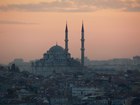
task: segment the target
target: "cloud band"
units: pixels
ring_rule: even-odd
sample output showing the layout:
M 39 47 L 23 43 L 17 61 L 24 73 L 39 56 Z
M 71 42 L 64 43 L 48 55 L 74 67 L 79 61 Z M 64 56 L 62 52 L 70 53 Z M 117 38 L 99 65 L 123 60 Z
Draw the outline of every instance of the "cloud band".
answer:
M 0 11 L 21 11 L 38 12 L 53 12 L 51 11 L 58 12 L 92 12 L 101 9 L 118 9 L 124 11 L 140 11 L 140 0 L 54 0 L 56 1 L 48 2 L 44 2 L 28 4 L 17 4 L 1 5 L 0 7 Z

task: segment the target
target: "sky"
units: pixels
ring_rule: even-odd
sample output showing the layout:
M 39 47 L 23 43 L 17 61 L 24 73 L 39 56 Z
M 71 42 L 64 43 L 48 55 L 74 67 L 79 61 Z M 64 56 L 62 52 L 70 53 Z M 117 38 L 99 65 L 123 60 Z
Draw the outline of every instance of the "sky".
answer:
M 131 58 L 136 55 L 140 55 L 140 0 L 0 0 L 0 63 L 3 64 L 9 63 L 11 61 L 16 58 L 22 58 L 26 61 L 34 60 L 36 59 L 40 59 L 47 50 L 51 47 L 57 44 L 64 47 L 65 30 L 66 22 L 67 21 L 69 32 L 69 49 L 72 57 L 76 58 L 80 58 L 80 49 L 81 41 L 80 43 L 81 35 L 81 31 L 82 21 L 84 22 L 85 32 L 85 56 L 93 60 L 103 60 L 115 58 Z

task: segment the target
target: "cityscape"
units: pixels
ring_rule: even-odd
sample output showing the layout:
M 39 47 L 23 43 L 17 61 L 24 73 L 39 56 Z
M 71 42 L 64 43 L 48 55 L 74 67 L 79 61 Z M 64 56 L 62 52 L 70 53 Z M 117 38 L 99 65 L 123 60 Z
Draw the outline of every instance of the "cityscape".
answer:
M 140 23 L 139 19 L 140 15 L 140 2 L 137 0 L 116 0 L 112 1 L 108 0 L 104 1 L 90 0 L 89 1 L 83 0 L 29 0 L 20 1 L 16 0 L 12 2 L 9 0 L 0 1 L 0 76 L 0 105 L 140 105 L 140 47 L 139 49 L 140 41 Z
M 84 40 L 85 42 L 84 33 L 84 26 L 82 23 L 81 36 L 81 59 L 72 58 L 69 52 L 68 35 L 68 27 L 66 23 L 65 36 L 65 48 L 63 48 L 57 44 L 50 48 L 47 52 L 43 54 L 43 58 L 30 62 L 26 62 L 22 59 L 16 59 L 10 63 L 6 67 L 1 65 L 0 69 L 1 90 L 0 94 L 1 98 L 0 103 L 4 105 L 24 105 L 22 104 L 29 105 L 134 105 L 129 103 L 134 103 L 135 105 L 139 105 L 140 85 L 140 56 L 136 56 L 132 59 L 126 58 L 115 59 L 103 61 L 91 61 L 85 57 L 84 52 L 85 48 L 84 47 Z

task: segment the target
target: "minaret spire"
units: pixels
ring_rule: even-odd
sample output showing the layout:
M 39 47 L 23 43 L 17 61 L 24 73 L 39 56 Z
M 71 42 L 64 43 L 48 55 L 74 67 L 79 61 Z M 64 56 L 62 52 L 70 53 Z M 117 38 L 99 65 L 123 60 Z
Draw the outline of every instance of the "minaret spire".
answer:
M 67 22 L 66 22 L 65 35 L 65 50 L 68 54 L 68 49 L 69 51 L 68 46 L 68 40 L 69 42 L 68 37 L 68 29 Z
M 84 59 L 85 55 L 84 57 L 85 50 L 84 43 L 85 42 L 84 35 L 84 24 L 82 20 L 82 24 L 81 35 L 81 63 L 83 67 L 84 65 Z
M 84 24 L 82 20 L 82 32 L 84 32 Z

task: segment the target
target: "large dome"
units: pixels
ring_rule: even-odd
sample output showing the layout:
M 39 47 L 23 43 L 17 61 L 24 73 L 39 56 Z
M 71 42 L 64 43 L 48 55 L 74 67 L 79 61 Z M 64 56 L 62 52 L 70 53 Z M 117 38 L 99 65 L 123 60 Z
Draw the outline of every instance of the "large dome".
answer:
M 65 51 L 61 46 L 57 45 L 54 46 L 49 49 L 49 52 L 51 52 L 55 53 L 56 51 L 56 53 L 61 52 L 65 52 Z

